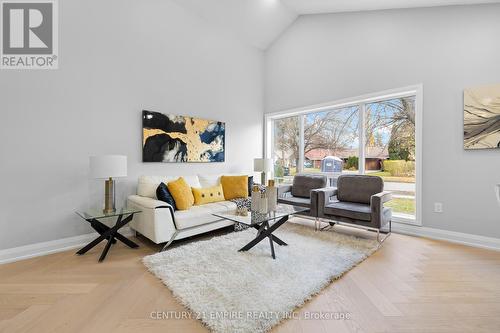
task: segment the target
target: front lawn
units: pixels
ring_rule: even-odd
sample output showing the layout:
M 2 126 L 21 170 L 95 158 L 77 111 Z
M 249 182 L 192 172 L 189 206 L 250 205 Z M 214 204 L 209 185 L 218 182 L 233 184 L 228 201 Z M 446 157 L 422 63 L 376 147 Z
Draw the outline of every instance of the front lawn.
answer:
M 377 176 L 381 177 L 385 180 L 383 181 L 391 182 L 410 183 L 415 183 L 415 177 L 409 177 L 391 176 L 390 172 L 384 171 L 380 171 L 378 172 L 371 172 L 367 173 L 367 175 L 372 176 Z
M 415 214 L 415 201 L 414 199 L 404 198 L 395 198 L 390 201 L 384 204 L 385 206 L 393 209 L 393 212 L 395 212 L 413 215 Z

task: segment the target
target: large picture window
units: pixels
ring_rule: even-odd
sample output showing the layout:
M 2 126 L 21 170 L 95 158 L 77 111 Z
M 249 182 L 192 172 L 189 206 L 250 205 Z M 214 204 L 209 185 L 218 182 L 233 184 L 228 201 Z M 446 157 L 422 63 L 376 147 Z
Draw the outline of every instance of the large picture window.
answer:
M 413 89 L 371 95 L 346 102 L 329 104 L 274 114 L 265 116 L 272 133 L 267 133 L 266 154 L 275 160 L 274 177 L 278 183 L 290 183 L 296 173 L 325 173 L 331 182 L 341 174 L 361 174 L 383 177 L 386 190 L 393 193 L 393 200 L 386 204 L 392 208 L 396 221 L 417 223 L 418 207 L 417 185 L 419 149 L 418 144 L 418 111 L 421 86 Z
M 379 176 L 384 179 L 385 189 L 393 193 L 393 200 L 385 204 L 393 209 L 393 215 L 412 219 L 415 218 L 415 102 L 415 96 L 409 96 L 400 98 L 379 101 L 366 104 L 365 123 L 365 174 Z
M 275 178 L 281 183 L 291 181 L 296 173 L 300 157 L 299 151 L 300 141 L 300 116 L 295 116 L 293 117 L 287 117 L 273 121 L 274 137 L 274 152 L 273 157 L 275 165 L 274 172 Z
M 359 150 L 359 106 L 352 106 L 350 107 L 330 110 L 306 114 L 304 117 L 304 172 L 321 172 L 321 164 L 325 157 L 336 157 L 344 159 L 344 166 L 340 172 L 358 172 Z

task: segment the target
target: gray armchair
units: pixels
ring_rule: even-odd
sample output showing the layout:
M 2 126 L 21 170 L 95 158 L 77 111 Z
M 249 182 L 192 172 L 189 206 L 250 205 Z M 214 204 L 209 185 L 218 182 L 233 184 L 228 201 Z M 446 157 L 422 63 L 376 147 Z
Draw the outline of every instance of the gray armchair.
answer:
M 391 224 L 392 212 L 390 208 L 384 207 L 384 203 L 392 199 L 391 192 L 384 192 L 384 183 L 381 177 L 358 175 L 343 175 L 338 177 L 336 190 L 332 191 L 317 191 L 318 195 L 318 217 L 321 219 L 327 219 L 332 226 L 336 223 L 346 223 L 352 225 L 361 227 L 365 229 L 377 231 L 377 238 L 380 242 L 380 232 L 390 234 L 391 230 Z
M 280 185 L 278 188 L 278 202 L 281 203 L 304 207 L 310 208 L 310 210 L 300 214 L 305 216 L 314 217 L 317 221 L 318 215 L 318 190 L 324 190 L 327 183 L 327 178 L 325 175 L 313 174 L 299 174 L 294 177 L 292 185 Z

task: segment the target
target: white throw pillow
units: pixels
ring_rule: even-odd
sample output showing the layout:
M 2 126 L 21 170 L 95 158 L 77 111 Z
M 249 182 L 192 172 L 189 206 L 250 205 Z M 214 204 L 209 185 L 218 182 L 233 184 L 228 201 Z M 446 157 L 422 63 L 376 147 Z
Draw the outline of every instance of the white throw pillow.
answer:
M 183 177 L 190 187 L 200 188 L 201 186 L 199 179 L 197 175 L 193 175 L 195 176 L 178 176 L 174 178 L 177 179 L 180 177 Z
M 154 199 L 157 199 L 156 194 L 156 190 L 161 182 L 168 184 L 168 182 L 173 181 L 179 178 L 180 176 L 140 176 L 138 182 L 137 195 Z M 197 175 L 193 176 L 182 176 L 189 185 L 191 187 L 195 187 L 200 188 L 201 186 Z
M 202 188 L 214 187 L 220 184 L 221 174 L 215 174 L 213 175 L 198 175 L 199 180 Z

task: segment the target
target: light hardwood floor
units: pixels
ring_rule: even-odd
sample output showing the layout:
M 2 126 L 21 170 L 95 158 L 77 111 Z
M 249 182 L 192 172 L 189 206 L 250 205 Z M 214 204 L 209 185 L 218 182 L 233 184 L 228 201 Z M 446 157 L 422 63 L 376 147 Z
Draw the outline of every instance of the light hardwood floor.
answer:
M 442 242 L 393 234 L 378 252 L 325 289 L 298 311 L 348 312 L 350 320 L 288 320 L 274 328 L 274 332 L 500 332 L 500 252 L 490 251 Z M 201 323 L 193 319 L 152 320 L 152 311 L 184 311 L 183 307 L 173 297 L 170 291 L 141 265 L 141 258 L 158 250 L 157 246 L 139 237 L 140 248 L 132 251 L 121 244 L 114 245 L 104 263 L 96 263 L 103 244 L 83 256 L 75 256 L 74 250 L 0 266 L 0 332 L 208 332 Z

